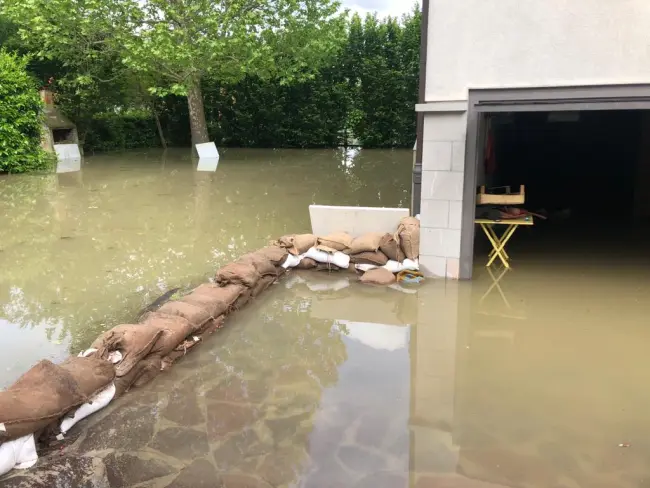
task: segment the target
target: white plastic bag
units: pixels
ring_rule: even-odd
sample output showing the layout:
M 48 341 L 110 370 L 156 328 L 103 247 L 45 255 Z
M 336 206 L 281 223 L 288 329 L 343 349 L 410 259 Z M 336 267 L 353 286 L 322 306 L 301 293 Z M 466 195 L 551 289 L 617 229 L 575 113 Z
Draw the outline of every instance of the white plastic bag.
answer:
M 0 477 L 13 469 L 27 469 L 31 467 L 37 462 L 38 457 L 33 433 L 20 438 L 0 444 Z
M 108 387 L 101 391 L 91 398 L 89 402 L 82 405 L 75 411 L 73 417 L 65 417 L 62 421 L 60 427 L 62 433 L 66 433 L 77 423 L 83 419 L 107 406 L 114 397 L 116 392 L 116 388 L 113 382 Z
M 332 254 L 319 250 L 314 247 L 312 247 L 303 255 L 316 261 L 322 263 L 333 264 L 340 268 L 348 268 L 350 261 L 350 256 L 338 251 Z
M 302 255 L 295 256 L 291 254 L 288 254 L 286 259 L 285 261 L 281 266 L 286 269 L 296 267 L 302 260 L 304 256 Z

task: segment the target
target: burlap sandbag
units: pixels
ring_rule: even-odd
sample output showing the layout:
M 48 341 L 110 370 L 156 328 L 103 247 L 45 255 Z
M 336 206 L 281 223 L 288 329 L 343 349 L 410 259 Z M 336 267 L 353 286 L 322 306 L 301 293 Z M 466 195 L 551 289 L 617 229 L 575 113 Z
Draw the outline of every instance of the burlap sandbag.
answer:
M 68 371 L 47 360 L 42 360 L 23 375 L 11 386 L 6 391 L 0 391 L 0 424 L 4 424 L 4 429 L 0 429 L 0 443 L 18 438 L 41 430 L 54 420 L 61 417 L 87 400 L 74 378 Z
M 345 252 L 351 255 L 369 251 L 373 252 L 378 250 L 381 239 L 383 237 L 383 233 L 375 232 L 365 234 L 354 239 L 351 243 L 349 247 Z
M 396 240 L 396 237 L 392 234 L 386 233 L 381 238 L 379 246 L 379 250 L 382 252 L 391 260 L 402 262 L 405 258 L 404 254 L 401 249 L 399 242 L 398 243 L 399 237 L 398 235 Z
M 380 266 L 384 265 L 388 262 L 388 258 L 385 254 L 380 251 L 376 251 L 374 252 L 363 252 L 352 255 L 350 257 L 351 262 L 355 264 L 370 264 Z
M 242 285 L 228 285 L 221 287 L 214 284 L 202 284 L 196 288 L 189 294 L 183 297 L 184 302 L 196 304 L 209 310 L 212 317 L 218 317 L 228 312 L 231 308 L 233 304 L 246 288 Z
M 209 308 L 193 303 L 188 302 L 184 296 L 181 300 L 168 302 L 158 309 L 158 313 L 182 317 L 189 322 L 194 330 L 195 330 L 201 327 L 212 318 L 212 314 Z
M 62 363 L 59 366 L 70 374 L 77 383 L 79 391 L 88 398 L 92 397 L 96 394 L 103 390 L 112 382 L 115 377 L 115 371 L 112 363 L 97 357 L 70 357 Z
M 159 311 L 157 312 L 151 312 L 145 315 L 141 320 L 142 326 L 155 328 L 163 332 L 151 349 L 150 354 L 155 354 L 163 356 L 169 353 L 181 343 L 195 330 L 194 326 L 186 319 L 180 316 L 166 314 Z
M 316 237 L 312 234 L 298 234 L 296 235 L 290 235 L 284 236 L 279 239 L 277 244 L 281 247 L 286 248 L 290 254 L 297 255 L 304 254 L 308 250 L 316 245 L 317 241 Z
M 175 348 L 168 354 L 162 358 L 161 369 L 163 371 L 170 368 L 176 361 L 184 356 L 193 348 L 202 342 L 207 337 L 223 327 L 225 317 L 221 316 L 212 320 L 201 330 L 186 339 Z
M 276 278 L 273 276 L 265 276 L 259 280 L 255 287 L 251 291 L 251 297 L 256 298 L 276 281 Z
M 400 244 L 403 251 L 407 258 L 412 259 L 417 259 L 419 255 L 420 237 L 420 221 L 414 217 L 405 217 L 400 222 L 397 233 L 400 239 Z
M 339 271 L 342 269 L 341 268 L 333 264 L 329 263 L 317 263 L 315 269 L 315 271 L 326 271 L 330 272 L 335 271 Z
M 254 253 L 264 257 L 276 266 L 281 265 L 285 260 L 289 252 L 284 248 L 279 247 L 275 246 L 267 246 L 256 251 Z
M 248 263 L 231 263 L 216 271 L 216 282 L 223 286 L 230 284 L 241 284 L 250 288 L 256 284 L 260 276 L 259 274 L 253 265 Z
M 353 240 L 351 236 L 344 232 L 336 232 L 323 237 L 318 238 L 318 244 L 334 249 L 338 251 L 343 251 L 350 247 Z
M 256 252 L 252 252 L 254 253 L 249 253 L 242 256 L 236 261 L 238 263 L 251 264 L 256 270 L 260 276 L 269 276 L 267 275 L 277 276 L 277 271 L 275 265 L 267 258 L 263 254 L 259 254 Z
M 245 289 L 240 295 L 234 303 L 232 307 L 232 310 L 239 310 L 244 306 L 247 304 L 251 297 L 252 293 L 253 292 L 249 289 Z
M 388 285 L 394 283 L 396 279 L 393 273 L 389 271 L 384 268 L 378 268 L 367 271 L 359 278 L 359 282 L 366 284 L 384 285 Z
M 131 388 L 145 385 L 158 375 L 162 369 L 162 361 L 160 355 L 149 355 L 132 368 L 127 375 L 115 379 L 116 393 L 115 398 L 121 396 Z
M 162 334 L 162 330 L 157 330 L 153 328 L 144 327 L 140 324 L 121 324 L 106 332 L 99 336 L 90 347 L 98 350 L 93 356 L 108 359 L 109 354 L 114 351 L 120 351 L 123 359 L 115 365 L 116 376 L 120 377 L 125 375 L 143 358 L 148 354 L 155 343 Z
M 317 250 L 323 251 L 327 253 L 332 254 L 336 253 L 338 250 L 324 244 L 318 244 L 316 247 Z
M 301 261 L 296 267 L 298 269 L 312 269 L 317 267 L 319 263 L 317 263 L 314 259 L 304 257 Z

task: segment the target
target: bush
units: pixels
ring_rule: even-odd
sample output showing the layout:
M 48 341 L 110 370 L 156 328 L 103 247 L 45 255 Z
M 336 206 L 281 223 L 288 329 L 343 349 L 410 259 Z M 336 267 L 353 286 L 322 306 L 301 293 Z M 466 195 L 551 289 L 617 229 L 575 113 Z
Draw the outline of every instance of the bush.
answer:
M 35 80 L 29 75 L 26 68 L 29 59 L 0 50 L 0 172 L 18 173 L 48 169 L 51 159 L 40 146 L 42 111 L 42 105 Z
M 154 117 L 148 113 L 140 111 L 128 113 L 110 113 L 96 114 L 86 129 L 83 144 L 85 152 L 121 150 L 149 147 L 160 147 L 160 140 L 158 135 Z

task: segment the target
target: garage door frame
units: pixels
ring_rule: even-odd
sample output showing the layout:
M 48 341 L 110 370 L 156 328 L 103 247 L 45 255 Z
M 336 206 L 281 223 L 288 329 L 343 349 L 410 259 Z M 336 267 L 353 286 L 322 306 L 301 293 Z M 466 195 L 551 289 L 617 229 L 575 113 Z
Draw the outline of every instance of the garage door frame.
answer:
M 612 110 L 650 110 L 650 83 L 642 85 L 621 85 L 532 88 L 500 89 L 470 89 L 468 102 L 466 151 L 464 173 L 463 205 L 461 229 L 461 245 L 459 279 L 471 279 L 473 268 L 477 174 L 484 144 L 480 136 L 485 114 L 501 112 L 577 111 Z

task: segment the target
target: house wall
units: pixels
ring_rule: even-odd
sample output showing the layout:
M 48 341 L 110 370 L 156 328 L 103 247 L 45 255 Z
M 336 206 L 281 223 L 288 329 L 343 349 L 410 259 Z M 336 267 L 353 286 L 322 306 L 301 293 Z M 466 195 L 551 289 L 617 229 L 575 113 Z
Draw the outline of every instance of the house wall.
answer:
M 425 101 L 466 100 L 468 88 L 564 86 L 640 83 L 650 83 L 650 48 L 647 31 L 650 20 L 650 3 L 646 0 L 500 0 L 496 2 L 481 0 L 430 0 L 425 97 Z

